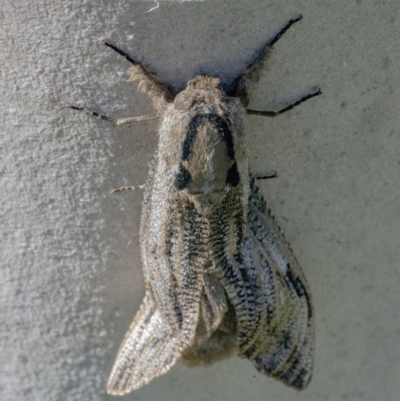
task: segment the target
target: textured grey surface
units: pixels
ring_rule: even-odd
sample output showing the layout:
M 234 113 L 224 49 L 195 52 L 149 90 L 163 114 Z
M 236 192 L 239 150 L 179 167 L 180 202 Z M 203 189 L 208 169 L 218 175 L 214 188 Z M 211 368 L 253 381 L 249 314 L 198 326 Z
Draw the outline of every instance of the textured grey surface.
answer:
M 128 63 L 98 43 L 103 38 L 111 39 L 175 87 L 182 88 L 186 80 L 201 72 L 216 75 L 226 82 L 244 67 L 258 48 L 290 18 L 302 12 L 305 20 L 293 27 L 276 46 L 253 93 L 250 108 L 277 109 L 319 84 L 324 95 L 275 120 L 250 116 L 251 167 L 258 175 L 275 168 L 280 177 L 260 184 L 264 194 L 299 259 L 313 292 L 317 319 L 315 374 L 309 388 L 300 394 L 258 374 L 248 361 L 232 358 L 207 368 L 174 368 L 168 374 L 123 399 L 148 400 L 332 400 L 397 400 L 400 377 L 400 281 L 399 256 L 400 234 L 400 49 L 398 45 L 400 26 L 399 1 L 322 1 L 318 2 L 244 1 L 161 2 L 152 12 L 157 2 L 97 1 L 2 1 L 0 20 L 2 47 L 0 56 L 1 82 L 0 215 L 2 264 L 0 271 L 0 399 L 5 401 L 24 400 L 109 400 L 104 388 L 116 351 L 143 295 L 138 230 L 142 195 L 140 191 L 110 195 L 113 186 L 143 184 L 156 142 L 156 122 L 150 121 L 122 129 L 62 107 L 73 101 L 112 116 L 134 116 L 153 112 L 150 101 L 132 84 L 126 84 Z

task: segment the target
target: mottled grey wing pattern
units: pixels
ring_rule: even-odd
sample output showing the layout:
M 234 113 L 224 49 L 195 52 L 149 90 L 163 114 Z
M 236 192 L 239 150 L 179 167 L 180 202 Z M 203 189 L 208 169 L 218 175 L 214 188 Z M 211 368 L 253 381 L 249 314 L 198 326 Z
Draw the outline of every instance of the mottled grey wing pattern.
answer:
M 225 273 L 223 284 L 236 311 L 239 355 L 252 361 L 257 369 L 262 373 L 275 378 L 292 387 L 302 389 L 308 384 L 312 374 L 314 339 L 314 324 L 313 313 L 309 290 L 303 274 L 287 242 L 269 211 L 257 187 L 253 186 L 250 198 L 246 233 L 241 254 L 236 256 Z
M 314 319 L 310 293 L 306 280 L 289 245 L 266 205 L 264 200 L 257 187 L 253 185 L 249 203 L 249 209 L 246 238 L 243 245 L 242 255 L 248 276 L 252 278 L 252 286 L 256 287 L 260 285 L 264 287 L 264 291 L 258 291 L 254 293 L 258 296 L 264 296 L 264 312 L 266 319 L 253 332 L 249 330 L 247 339 L 239 342 L 240 353 L 251 360 L 259 371 L 280 380 L 287 385 L 300 389 L 305 387 L 311 378 L 313 362 L 314 340 Z

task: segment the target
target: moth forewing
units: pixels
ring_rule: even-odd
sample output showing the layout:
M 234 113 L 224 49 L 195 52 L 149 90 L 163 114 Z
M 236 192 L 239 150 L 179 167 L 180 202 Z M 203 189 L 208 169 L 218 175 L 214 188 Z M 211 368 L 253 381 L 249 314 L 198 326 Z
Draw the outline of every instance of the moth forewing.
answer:
M 267 312 L 267 317 L 264 321 L 264 329 L 242 341 L 243 346 L 239 345 L 240 353 L 251 360 L 258 370 L 277 379 L 290 386 L 300 389 L 304 388 L 311 378 L 312 372 L 314 345 L 314 316 L 310 293 L 306 280 L 290 247 L 257 188 L 253 184 L 249 204 L 249 209 L 246 238 L 244 242 L 242 251 L 248 274 L 263 290 L 263 302 L 264 308 Z M 250 344 L 247 339 L 254 337 Z

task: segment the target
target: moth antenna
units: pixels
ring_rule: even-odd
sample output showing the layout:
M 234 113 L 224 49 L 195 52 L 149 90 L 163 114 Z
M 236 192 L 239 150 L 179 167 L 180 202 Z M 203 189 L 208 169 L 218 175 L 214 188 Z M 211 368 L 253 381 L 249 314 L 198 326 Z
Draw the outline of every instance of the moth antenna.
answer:
M 123 57 L 132 64 L 135 65 L 139 65 L 141 64 L 136 61 L 126 53 L 124 51 L 113 45 L 109 42 L 106 40 L 102 40 L 102 44 L 110 48 L 116 52 Z
M 278 176 L 277 172 L 274 170 L 273 170 L 269 172 L 268 171 L 266 175 L 262 176 L 256 176 L 255 175 L 254 180 L 262 180 L 274 178 L 277 178 Z
M 291 26 L 298 22 L 303 18 L 300 13 L 297 17 L 290 20 L 280 29 L 278 33 L 263 46 L 259 52 L 255 60 L 248 65 L 245 69 L 233 82 L 233 91 L 236 92 L 236 96 L 240 98 L 244 106 L 247 106 L 249 102 L 249 95 L 251 84 L 251 82 L 255 82 L 258 81 L 258 71 L 262 68 L 270 50 L 278 41 L 288 30 Z
M 132 66 L 129 70 L 130 76 L 129 81 L 138 81 L 139 90 L 148 94 L 152 99 L 154 104 L 157 109 L 162 109 L 164 102 L 173 102 L 174 97 L 170 88 L 158 78 L 156 74 L 149 72 L 142 64 L 135 60 L 125 52 L 112 44 L 106 40 L 102 40 L 102 44 L 112 49 L 132 64 Z
M 278 111 L 261 111 L 249 109 L 246 109 L 248 115 L 255 115 L 271 117 L 275 117 L 288 111 L 293 109 L 302 103 L 314 97 L 322 94 L 322 93 L 321 89 L 319 89 L 315 92 L 310 94 L 303 97 L 294 103 Z

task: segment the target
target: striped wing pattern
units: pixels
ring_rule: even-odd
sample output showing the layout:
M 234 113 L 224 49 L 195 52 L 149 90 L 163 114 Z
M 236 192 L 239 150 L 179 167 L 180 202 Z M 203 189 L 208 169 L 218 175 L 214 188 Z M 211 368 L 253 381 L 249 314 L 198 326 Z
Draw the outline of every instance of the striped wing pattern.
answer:
M 176 355 L 176 346 L 178 342 L 178 334 L 172 330 L 170 326 L 164 323 L 161 317 L 158 309 L 150 292 L 147 292 L 141 306 L 134 319 L 120 347 L 119 352 L 109 379 L 107 387 L 108 392 L 112 394 L 123 394 L 127 392 L 138 388 L 146 384 L 154 378 L 163 374 L 175 363 L 179 355 Z
M 144 197 L 147 204 L 143 209 L 142 228 L 148 234 L 142 237 L 142 256 L 144 263 L 144 273 L 147 291 L 144 300 L 131 325 L 120 348 L 108 382 L 107 391 L 112 394 L 121 395 L 140 387 L 168 371 L 180 358 L 185 350 L 195 341 L 196 331 L 200 317 L 200 307 L 205 285 L 205 281 L 202 267 L 206 258 L 206 244 L 200 239 L 208 234 L 203 221 L 189 202 L 170 202 L 170 208 L 164 209 L 158 207 L 158 203 L 161 198 L 157 186 L 157 179 L 151 170 L 146 193 Z M 158 213 L 158 219 L 148 217 L 153 213 Z
M 203 294 L 205 285 L 204 276 L 200 268 L 203 262 L 201 255 L 203 246 L 195 242 L 191 235 L 195 221 L 190 224 L 177 222 L 177 218 L 187 221 L 184 214 L 193 212 L 190 205 L 179 206 L 180 209 L 168 214 L 169 218 L 164 221 L 168 232 L 168 227 L 176 226 L 163 241 L 147 244 L 147 268 L 145 272 L 146 281 L 151 284 L 151 289 L 147 290 L 145 298 L 131 325 L 118 353 L 108 384 L 107 391 L 112 394 L 121 395 L 141 387 L 169 370 L 180 358 L 185 350 L 194 343 L 200 316 L 200 306 L 204 298 Z M 197 222 L 201 225 L 195 229 L 202 230 L 201 222 Z M 149 236 L 151 242 L 157 236 Z M 165 230 L 161 231 L 159 237 L 164 235 Z M 180 251 L 172 249 L 179 246 Z
M 235 307 L 238 327 L 237 337 L 240 356 L 248 358 L 260 372 L 277 379 L 289 386 L 299 389 L 305 388 L 311 378 L 312 372 L 314 344 L 314 320 L 310 294 L 305 278 L 289 245 L 268 209 L 257 187 L 253 186 L 250 198 L 246 235 L 242 247 L 241 255 L 237 255 L 231 269 L 225 274 L 233 276 L 225 282 L 231 293 L 231 301 Z

